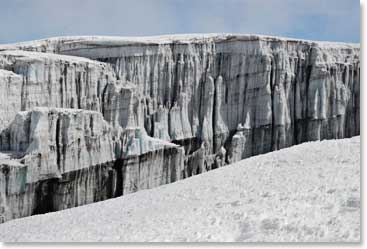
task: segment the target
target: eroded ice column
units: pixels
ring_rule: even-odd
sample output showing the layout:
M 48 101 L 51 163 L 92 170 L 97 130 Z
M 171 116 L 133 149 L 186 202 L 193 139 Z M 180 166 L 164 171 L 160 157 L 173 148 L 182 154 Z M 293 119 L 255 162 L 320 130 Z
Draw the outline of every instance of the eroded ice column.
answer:
M 213 152 L 213 119 L 214 103 L 214 99 L 215 87 L 213 78 L 210 76 L 208 76 L 207 79 L 204 84 L 205 84 L 203 88 L 204 90 L 201 107 L 201 135 L 200 137 L 203 143 L 205 149 L 205 153 L 208 154 L 212 154 Z
M 22 86 L 22 77 L 10 71 L 0 69 L 0 132 L 7 127 L 14 118 L 17 112 L 21 110 L 21 92 L 20 90 Z
M 223 116 L 224 116 L 223 112 L 222 103 L 224 100 L 224 95 L 223 78 L 220 74 L 216 79 L 215 84 L 215 92 L 214 111 L 213 116 L 214 114 L 214 151 L 216 152 L 220 149 L 222 145 L 224 145 L 225 140 L 228 136 L 228 128 L 224 121 Z
M 148 136 L 144 128 L 128 128 L 123 131 L 121 135 L 121 144 L 119 147 L 122 149 L 120 153 L 121 155 L 120 159 L 116 161 L 115 166 L 118 169 L 117 172 L 119 195 L 135 192 L 139 190 L 151 188 L 176 181 L 183 178 L 184 162 L 184 158 L 185 152 L 183 148 L 175 144 L 162 140 Z

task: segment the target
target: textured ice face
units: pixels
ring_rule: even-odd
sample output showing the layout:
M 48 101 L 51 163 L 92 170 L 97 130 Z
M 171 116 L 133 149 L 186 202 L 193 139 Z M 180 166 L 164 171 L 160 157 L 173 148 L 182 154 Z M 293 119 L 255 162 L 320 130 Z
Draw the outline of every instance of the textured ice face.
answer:
M 83 66 L 88 60 L 78 57 L 85 57 L 109 63 L 109 66 L 99 62 L 98 77 L 90 78 L 88 68 L 97 63 L 87 63 L 86 73 L 75 72 L 79 77 L 66 77 L 65 88 L 53 87 L 56 93 L 61 92 L 61 103 L 54 103 L 58 106 L 98 110 L 102 112 L 107 121 L 122 127 L 144 127 L 150 136 L 173 141 L 197 138 L 205 142 L 209 154 L 215 153 L 233 134 L 239 124 L 243 124 L 249 131 L 250 137 L 247 149 L 249 155 L 261 153 L 311 139 L 322 139 L 346 132 L 350 134 L 358 133 L 358 115 L 354 114 L 346 121 L 351 123 L 344 129 L 345 113 L 350 113 L 351 106 L 359 107 L 359 46 L 354 44 L 318 42 L 252 35 L 212 34 L 203 35 L 179 35 L 137 38 L 107 37 L 76 37 L 54 38 L 13 45 L 13 49 L 18 48 L 35 51 L 46 51 L 71 55 L 75 57 L 46 54 L 41 54 L 39 58 L 70 60 Z M 47 80 L 38 77 L 48 73 L 33 66 L 26 69 L 29 82 Z M 4 52 L 9 57 L 34 57 L 34 53 L 8 50 Z M 38 101 L 27 100 L 29 107 L 36 105 L 51 105 Z M 213 81 L 215 86 L 212 94 L 210 90 Z M 87 77 L 79 83 L 81 74 Z M 39 91 L 33 90 L 38 97 Z M 308 131 L 305 126 L 312 127 Z M 94 82 L 99 82 L 97 88 Z
M 199 140 L 197 148 L 204 142 L 207 154 L 214 154 L 224 144 L 231 151 L 228 145 L 239 124 L 245 127 L 246 144 L 240 153 L 239 159 L 281 148 L 305 141 L 337 137 L 350 136 L 359 132 L 359 45 L 321 42 L 315 42 L 249 35 L 238 36 L 225 34 L 221 35 L 145 38 L 114 38 L 104 37 L 82 38 L 67 38 L 66 44 L 60 47 L 59 53 L 84 56 L 113 64 L 118 79 L 135 84 L 136 107 L 137 125 L 144 126 L 150 136 L 175 141 Z M 72 43 L 73 49 L 69 49 Z M 212 87 L 214 81 L 214 93 Z
M 54 210 L 83 204 L 155 186 L 207 171 L 251 156 L 291 146 L 305 141 L 349 137 L 360 133 L 359 120 L 359 101 L 360 75 L 359 46 L 355 44 L 317 42 L 251 35 L 209 34 L 205 35 L 186 35 L 140 38 L 96 37 L 77 37 L 55 38 L 9 45 L 0 47 L 0 149 L 17 158 L 15 162 L 25 165 L 31 173 L 27 174 L 29 182 L 44 180 L 60 179 L 46 185 L 62 189 L 63 196 L 74 199 L 69 206 L 59 206 L 63 199 L 54 200 Z M 99 180 L 88 181 L 87 187 L 96 190 L 83 199 L 69 194 L 62 182 L 70 180 L 70 188 L 77 192 L 84 191 L 77 183 L 90 178 Z M 14 217 L 29 215 L 34 211 L 33 203 L 28 208 L 17 213 Z M 30 185 L 24 195 L 27 199 L 35 191 Z M 15 199 L 11 205 L 16 205 L 19 200 Z

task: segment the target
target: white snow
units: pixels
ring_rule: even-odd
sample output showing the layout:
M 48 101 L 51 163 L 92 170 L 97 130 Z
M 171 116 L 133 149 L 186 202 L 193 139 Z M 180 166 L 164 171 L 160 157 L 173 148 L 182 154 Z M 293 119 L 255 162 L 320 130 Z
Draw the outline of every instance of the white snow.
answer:
M 81 43 L 93 46 L 99 45 L 106 46 L 120 46 L 136 44 L 144 44 L 148 45 L 150 44 L 195 43 L 207 42 L 209 40 L 219 42 L 229 40 L 235 40 L 248 41 L 252 40 L 271 41 L 285 41 L 309 44 L 321 47 L 355 48 L 359 48 L 360 44 L 354 43 L 333 42 L 327 41 L 317 41 L 300 39 L 276 36 L 272 36 L 255 34 L 227 33 L 192 33 L 190 34 L 174 34 L 151 36 L 103 36 L 68 36 L 54 37 L 30 41 L 27 41 L 10 44 L 0 44 L 0 50 L 6 50 L 34 48 L 46 47 L 52 44 L 56 44 L 60 43 L 69 45 Z M 74 48 L 78 48 L 77 44 Z
M 4 57 L 10 56 L 17 57 L 17 61 L 21 61 L 22 60 L 27 61 L 36 60 L 34 61 L 49 60 L 57 60 L 64 61 L 72 63 L 87 63 L 100 65 L 104 63 L 102 63 L 94 60 L 91 60 L 87 58 L 74 56 L 64 55 L 55 54 L 51 53 L 43 53 L 27 51 L 19 50 L 9 50 L 1 51 L 0 49 L 0 56 L 6 56 Z
M 0 153 L 0 164 L 3 164 L 11 166 L 17 166 L 24 167 L 24 164 L 22 164 L 15 160 L 12 159 L 15 158 L 19 157 L 19 154 L 9 151 L 3 151 L 1 152 Z
M 307 143 L 278 151 L 250 158 L 231 165 L 183 180 L 175 183 L 109 200 L 63 211 L 13 220 L 0 225 L 0 241 L 118 241 L 186 241 L 190 242 L 201 241 L 327 241 L 359 242 L 360 238 L 360 136 L 348 139 Z

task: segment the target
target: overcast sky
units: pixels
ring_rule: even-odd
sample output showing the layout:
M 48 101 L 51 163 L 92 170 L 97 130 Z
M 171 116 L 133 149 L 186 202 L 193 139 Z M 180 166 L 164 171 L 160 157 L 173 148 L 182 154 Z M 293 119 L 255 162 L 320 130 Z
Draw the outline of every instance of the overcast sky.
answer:
M 0 43 L 6 43 L 66 35 L 108 35 L 131 36 L 153 35 L 179 33 L 209 33 L 216 32 L 237 33 L 252 33 L 274 35 L 316 40 L 359 42 L 360 19 L 359 0 L 0 0 Z

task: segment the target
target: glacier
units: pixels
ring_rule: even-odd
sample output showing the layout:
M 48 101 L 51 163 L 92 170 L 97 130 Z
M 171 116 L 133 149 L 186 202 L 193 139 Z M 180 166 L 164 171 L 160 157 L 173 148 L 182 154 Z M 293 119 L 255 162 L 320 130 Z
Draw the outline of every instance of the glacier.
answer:
M 227 165 L 243 159 L 309 141 L 345 138 L 360 135 L 360 45 L 356 44 L 310 41 L 268 36 L 233 34 L 192 34 L 149 37 L 105 37 L 101 36 L 61 37 L 12 44 L 0 45 L 0 222 L 31 215 L 70 208 L 119 196 L 169 183 Z

